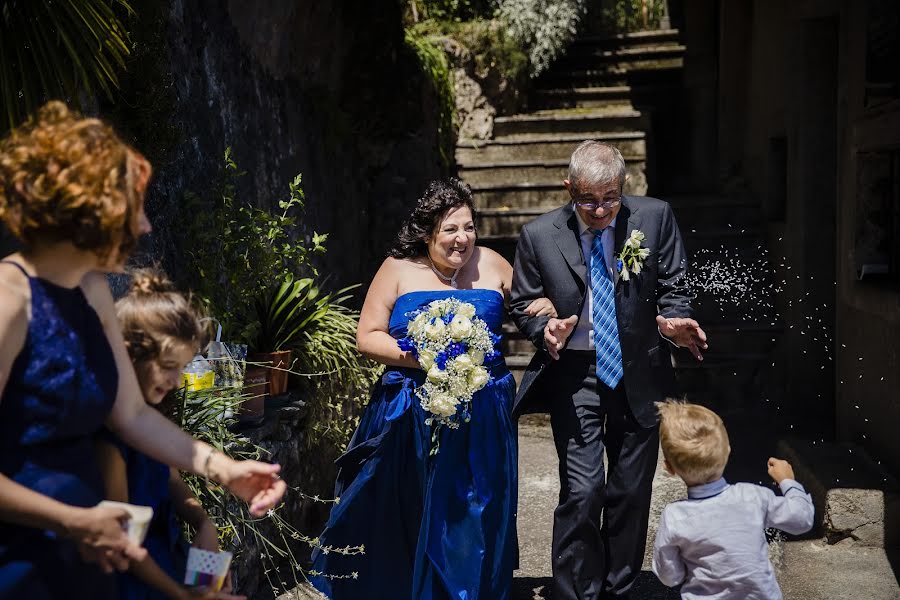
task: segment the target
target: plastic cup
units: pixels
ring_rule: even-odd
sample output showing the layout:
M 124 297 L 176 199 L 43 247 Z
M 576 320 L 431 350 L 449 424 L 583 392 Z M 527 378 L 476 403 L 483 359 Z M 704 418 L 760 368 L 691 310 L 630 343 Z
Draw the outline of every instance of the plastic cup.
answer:
M 142 545 L 144 540 L 153 516 L 153 509 L 146 506 L 142 506 L 119 502 L 105 500 L 100 502 L 100 506 L 107 506 L 126 510 L 129 514 L 130 518 L 124 525 L 127 534 L 130 540 L 138 546 Z
M 228 572 L 232 558 L 232 552 L 212 552 L 191 546 L 189 550 L 184 583 L 189 586 L 204 586 L 214 591 L 221 590 Z

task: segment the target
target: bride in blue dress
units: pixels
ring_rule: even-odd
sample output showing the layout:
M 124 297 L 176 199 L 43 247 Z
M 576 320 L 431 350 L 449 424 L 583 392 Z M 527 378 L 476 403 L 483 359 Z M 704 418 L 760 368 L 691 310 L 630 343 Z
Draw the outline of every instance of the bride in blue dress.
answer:
M 345 454 L 339 460 L 335 496 L 339 497 L 313 556 L 313 585 L 334 600 L 507 600 L 516 563 L 517 439 L 511 412 L 516 385 L 500 352 L 485 363 L 491 381 L 472 397 L 470 420 L 457 429 L 439 428 L 439 452 L 430 456 L 433 430 L 414 390 L 425 381 L 425 373 L 411 352 L 402 351 L 396 341 L 405 336 L 410 314 L 435 300 L 453 297 L 473 305 L 478 316 L 499 336 L 512 276 L 511 265 L 495 251 L 476 246 L 475 211 L 471 190 L 456 179 L 432 182 L 400 231 L 393 249 L 372 281 L 361 314 L 357 338 L 361 353 L 386 365 Z M 529 308 L 535 314 L 553 314 L 553 306 L 545 299 L 538 299 Z M 364 546 L 363 554 L 346 553 L 346 547 Z

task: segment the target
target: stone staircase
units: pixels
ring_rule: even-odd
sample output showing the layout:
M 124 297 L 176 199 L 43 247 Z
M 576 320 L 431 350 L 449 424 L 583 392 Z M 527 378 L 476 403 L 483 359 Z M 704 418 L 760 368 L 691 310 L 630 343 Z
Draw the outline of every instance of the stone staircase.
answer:
M 583 36 L 536 83 L 536 88 L 529 96 L 529 112 L 494 119 L 494 138 L 488 141 L 460 140 L 455 151 L 460 177 L 472 187 L 479 212 L 479 243 L 498 251 L 512 263 L 519 231 L 529 221 L 569 200 L 561 182 L 566 176 L 569 156 L 576 145 L 587 138 L 614 143 L 625 157 L 628 175 L 625 194 L 646 195 L 654 177 L 652 126 L 654 109 L 680 82 L 684 50 L 677 29 L 602 37 Z M 775 315 L 736 305 L 719 294 L 700 293 L 697 300 L 699 319 L 709 335 L 711 347 L 707 359 L 700 365 L 685 353 L 677 352 L 676 361 L 682 391 L 697 401 L 719 404 L 725 396 L 730 404 L 746 404 L 750 390 L 758 389 L 763 365 L 781 333 Z M 751 199 L 701 195 L 660 196 L 672 204 L 693 262 L 751 260 L 766 246 L 757 204 Z M 513 324 L 504 325 L 506 360 L 518 377 L 533 353 L 533 346 L 520 335 Z

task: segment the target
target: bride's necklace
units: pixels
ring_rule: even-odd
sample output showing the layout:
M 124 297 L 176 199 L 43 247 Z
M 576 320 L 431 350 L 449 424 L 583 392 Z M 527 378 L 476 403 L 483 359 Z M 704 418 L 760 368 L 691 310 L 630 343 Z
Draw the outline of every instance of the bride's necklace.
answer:
M 429 255 L 428 258 L 431 270 L 441 279 L 449 283 L 452 288 L 457 289 L 458 285 L 456 281 L 456 278 L 459 272 L 459 268 L 455 269 L 452 275 L 448 277 L 439 271 L 435 266 Z

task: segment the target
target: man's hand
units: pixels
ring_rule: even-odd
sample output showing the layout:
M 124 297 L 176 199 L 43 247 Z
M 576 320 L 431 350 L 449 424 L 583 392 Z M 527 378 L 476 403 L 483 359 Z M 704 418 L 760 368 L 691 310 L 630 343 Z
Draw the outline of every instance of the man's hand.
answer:
M 698 361 L 702 361 L 703 357 L 700 351 L 708 348 L 706 335 L 695 320 L 687 318 L 666 318 L 658 314 L 656 318 L 660 333 L 669 339 L 678 346 L 688 348 L 692 354 Z
M 573 315 L 565 319 L 550 318 L 544 330 L 544 341 L 547 349 L 551 357 L 555 360 L 559 360 L 559 350 L 563 348 L 567 340 L 573 331 L 578 319 L 578 315 Z
M 779 485 L 784 479 L 794 479 L 794 472 L 789 462 L 784 460 L 771 457 L 768 461 L 768 473 L 773 480 Z

